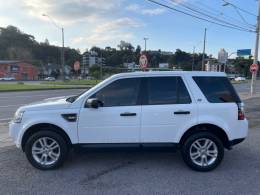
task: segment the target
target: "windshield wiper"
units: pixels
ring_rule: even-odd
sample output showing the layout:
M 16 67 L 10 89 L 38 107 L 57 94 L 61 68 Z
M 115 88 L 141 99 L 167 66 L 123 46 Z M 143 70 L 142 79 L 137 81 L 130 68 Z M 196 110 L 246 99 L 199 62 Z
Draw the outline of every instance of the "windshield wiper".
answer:
M 85 93 L 85 91 L 77 95 L 72 96 L 67 98 L 66 101 L 72 103 L 79 97 L 83 94 Z
M 72 103 L 77 99 L 78 95 L 74 96 L 72 96 L 67 98 L 66 101 Z

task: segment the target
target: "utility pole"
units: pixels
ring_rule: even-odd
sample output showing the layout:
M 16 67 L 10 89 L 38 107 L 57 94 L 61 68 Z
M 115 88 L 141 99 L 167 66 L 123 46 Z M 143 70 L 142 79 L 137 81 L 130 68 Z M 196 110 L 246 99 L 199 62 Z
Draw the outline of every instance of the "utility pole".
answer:
M 203 71 L 204 70 L 205 60 L 205 52 L 206 42 L 207 32 L 207 28 L 205 28 L 204 35 L 204 42 L 203 51 L 202 62 L 202 66 L 201 70 Z
M 100 80 L 103 80 L 103 63 L 102 50 L 100 50 L 101 58 L 100 71 Z
M 149 38 L 144 37 L 146 38 L 144 38 L 145 44 L 145 50 L 146 52 L 147 41 Z
M 259 28 L 260 22 L 260 1 L 258 1 L 259 5 L 258 6 L 258 12 L 256 26 L 256 40 L 255 47 L 254 58 L 254 62 L 252 63 L 257 64 L 258 64 L 258 57 L 259 41 L 259 30 L 260 26 Z M 257 74 L 257 72 L 253 72 L 252 74 L 251 85 L 250 91 L 251 97 L 255 92 L 255 82 Z
M 65 66 L 64 62 L 65 64 L 64 53 L 64 28 L 63 27 L 61 28 L 62 32 L 62 42 L 61 55 L 61 59 L 62 71 L 62 75 L 64 81 L 65 79 Z
M 192 67 L 192 72 L 194 70 L 195 56 L 195 48 L 197 47 L 193 46 L 193 54 Z
M 52 17 L 46 14 L 42 14 L 42 16 L 49 18 L 49 19 L 54 25 L 55 26 L 59 29 L 61 30 L 62 36 L 62 40 L 61 55 L 61 65 L 62 67 L 61 66 L 62 70 L 62 79 L 65 80 L 65 68 L 64 61 L 65 63 L 64 52 L 64 28 L 59 26 L 54 20 Z

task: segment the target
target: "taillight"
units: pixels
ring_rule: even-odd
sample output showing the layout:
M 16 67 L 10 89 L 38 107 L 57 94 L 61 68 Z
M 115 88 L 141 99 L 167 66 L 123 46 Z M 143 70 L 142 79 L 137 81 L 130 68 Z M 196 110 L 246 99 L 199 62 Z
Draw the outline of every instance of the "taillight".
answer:
M 244 120 L 245 118 L 244 105 L 245 104 L 241 103 L 236 104 L 238 105 L 238 120 Z

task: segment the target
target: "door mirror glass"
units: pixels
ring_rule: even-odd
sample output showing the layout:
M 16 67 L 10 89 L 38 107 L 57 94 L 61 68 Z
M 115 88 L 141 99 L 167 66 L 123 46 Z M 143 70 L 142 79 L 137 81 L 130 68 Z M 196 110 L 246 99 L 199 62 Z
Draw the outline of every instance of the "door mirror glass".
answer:
M 85 107 L 91 108 L 95 108 L 96 109 L 101 106 L 102 106 L 102 102 L 96 98 L 90 98 L 92 99 L 88 99 L 86 103 Z

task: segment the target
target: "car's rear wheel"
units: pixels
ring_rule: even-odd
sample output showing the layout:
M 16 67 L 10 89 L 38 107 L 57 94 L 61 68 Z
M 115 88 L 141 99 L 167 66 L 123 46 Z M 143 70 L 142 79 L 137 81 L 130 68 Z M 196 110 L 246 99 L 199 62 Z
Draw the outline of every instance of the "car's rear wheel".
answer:
M 54 132 L 50 131 L 39 131 L 31 136 L 26 143 L 25 147 L 25 151 L 27 158 L 31 164 L 35 167 L 39 169 L 44 170 L 54 169 L 60 167 L 64 162 L 68 153 L 68 146 L 64 138 L 60 135 Z
M 182 146 L 182 151 L 181 149 L 183 159 L 188 166 L 194 170 L 199 171 L 208 171 L 212 170 L 218 166 L 221 162 L 224 156 L 224 149 L 223 144 L 219 138 L 213 134 L 209 132 L 200 132 L 193 134 L 187 138 Z

